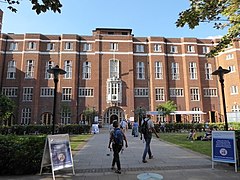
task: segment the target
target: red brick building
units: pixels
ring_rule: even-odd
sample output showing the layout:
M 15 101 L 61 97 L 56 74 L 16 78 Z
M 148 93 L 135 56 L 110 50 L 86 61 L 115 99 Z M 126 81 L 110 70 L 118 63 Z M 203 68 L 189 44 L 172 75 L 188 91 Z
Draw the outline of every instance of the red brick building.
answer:
M 168 119 L 172 121 L 190 122 L 195 121 L 203 122 L 209 120 L 215 122 L 220 121 L 223 113 L 221 102 L 221 92 L 219 86 L 218 77 L 210 75 L 220 65 L 224 68 L 231 68 L 231 75 L 226 75 L 225 83 L 227 108 L 229 113 L 235 105 L 238 111 L 240 103 L 238 91 L 239 81 L 239 42 L 237 41 L 223 53 L 215 58 L 206 58 L 205 54 L 215 45 L 211 39 L 183 38 L 144 37 L 134 37 L 131 29 L 96 28 L 90 36 L 71 34 L 53 35 L 33 34 L 29 33 L 23 34 L 1 34 L 0 45 L 1 52 L 0 57 L 0 88 L 4 94 L 12 98 L 18 105 L 15 113 L 10 123 L 25 124 L 51 124 L 54 90 L 53 76 L 46 71 L 57 64 L 68 73 L 59 76 L 57 99 L 57 123 L 64 124 L 81 123 L 83 111 L 89 108 L 93 108 L 98 112 L 98 116 L 104 124 L 108 124 L 115 118 L 120 119 L 134 117 L 134 111 L 140 107 L 150 111 L 156 111 L 156 106 L 172 99 L 177 105 L 177 114 Z M 181 113 L 184 111 L 201 111 L 206 113 L 205 115 Z M 159 116 L 157 120 L 162 120 Z

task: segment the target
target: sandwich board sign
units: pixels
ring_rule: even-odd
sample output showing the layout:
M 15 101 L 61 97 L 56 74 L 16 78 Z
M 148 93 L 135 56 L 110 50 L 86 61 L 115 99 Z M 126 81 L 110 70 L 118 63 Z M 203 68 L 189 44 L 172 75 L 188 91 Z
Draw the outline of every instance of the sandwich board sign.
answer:
M 235 131 L 212 131 L 212 168 L 214 168 L 214 161 L 218 162 L 233 163 L 235 164 L 235 172 L 237 172 L 237 163 L 236 146 Z
M 55 180 L 55 177 L 54 172 L 65 168 L 72 168 L 73 172 L 73 175 L 75 175 L 74 167 L 73 162 L 72 154 L 70 146 L 69 135 L 67 134 L 59 134 L 57 135 L 48 135 L 46 139 L 45 146 L 42 159 L 40 174 L 41 175 L 43 167 L 51 166 L 53 177 L 54 180 Z

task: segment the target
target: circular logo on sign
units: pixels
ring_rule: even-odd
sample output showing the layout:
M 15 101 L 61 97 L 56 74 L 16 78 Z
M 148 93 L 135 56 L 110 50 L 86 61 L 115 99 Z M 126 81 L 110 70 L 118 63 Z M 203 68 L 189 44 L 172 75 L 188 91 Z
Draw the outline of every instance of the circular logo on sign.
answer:
M 61 153 L 61 154 L 58 155 L 58 159 L 61 161 L 64 161 L 65 159 L 65 155 Z
M 224 156 L 228 155 L 227 154 L 227 150 L 225 148 L 221 148 L 220 150 L 220 154 Z

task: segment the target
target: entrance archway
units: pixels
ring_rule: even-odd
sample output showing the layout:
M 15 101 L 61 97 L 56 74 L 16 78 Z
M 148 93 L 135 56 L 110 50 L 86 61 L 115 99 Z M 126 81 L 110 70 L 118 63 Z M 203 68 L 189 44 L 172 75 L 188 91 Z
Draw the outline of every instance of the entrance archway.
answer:
M 114 107 L 116 106 L 112 107 L 111 107 L 106 110 L 104 114 L 104 119 L 102 120 L 104 120 L 103 124 L 107 125 L 111 124 L 114 119 L 117 119 L 118 121 L 119 122 L 124 119 L 125 119 L 125 113 L 123 109 L 119 107 Z
M 116 120 L 118 121 L 118 116 L 114 114 L 112 115 L 111 115 L 110 119 L 110 123 L 111 125 L 113 121 Z

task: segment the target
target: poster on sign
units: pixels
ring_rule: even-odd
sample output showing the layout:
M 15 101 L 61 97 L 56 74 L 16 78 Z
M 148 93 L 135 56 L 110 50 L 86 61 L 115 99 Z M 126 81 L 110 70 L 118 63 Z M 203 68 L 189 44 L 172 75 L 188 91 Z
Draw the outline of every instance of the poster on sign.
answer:
M 234 163 L 235 165 L 235 171 L 237 171 L 237 166 L 236 145 L 235 132 L 233 131 L 213 131 L 212 134 L 212 167 L 214 167 L 214 161 L 217 162 Z
M 42 168 L 46 166 L 50 166 L 52 167 L 53 179 L 55 179 L 54 172 L 55 171 L 66 168 L 71 168 L 71 166 L 73 170 L 73 174 L 75 174 L 73 164 L 73 160 L 70 146 L 69 135 L 67 134 L 59 134 L 57 135 L 48 135 L 46 140 L 42 162 L 40 174 L 42 173 Z

